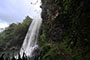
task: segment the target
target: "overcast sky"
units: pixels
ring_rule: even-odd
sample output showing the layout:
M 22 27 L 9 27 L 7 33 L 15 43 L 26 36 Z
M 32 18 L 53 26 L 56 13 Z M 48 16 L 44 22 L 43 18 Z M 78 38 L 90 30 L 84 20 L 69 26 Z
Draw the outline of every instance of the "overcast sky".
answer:
M 41 1 L 39 0 L 38 1 L 38 2 L 39 3 L 35 4 L 37 1 L 37 0 L 0 0 L 0 28 L 2 28 L 6 27 L 10 24 L 13 23 L 22 22 L 23 20 L 27 15 L 31 17 L 32 18 L 36 18 L 40 17 L 40 13 L 41 11 L 40 7 Z

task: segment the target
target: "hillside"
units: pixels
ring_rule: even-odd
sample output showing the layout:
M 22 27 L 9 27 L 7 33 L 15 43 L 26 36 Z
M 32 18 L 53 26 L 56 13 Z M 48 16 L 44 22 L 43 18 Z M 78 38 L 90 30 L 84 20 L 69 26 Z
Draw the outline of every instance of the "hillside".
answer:
M 41 14 L 43 21 L 41 29 L 40 37 L 39 42 L 40 40 L 40 49 L 41 53 L 40 56 L 41 60 L 52 60 L 50 59 L 55 60 L 90 60 L 90 33 L 89 29 L 90 30 L 90 3 L 89 5 L 90 1 L 88 0 L 77 0 L 79 1 L 75 0 L 41 0 L 42 2 L 41 9 L 42 7 L 42 14 Z
M 3 50 L 1 51 L 6 50 L 19 49 L 20 49 L 21 46 L 25 37 L 29 27 L 32 21 L 32 20 L 28 15 L 23 21 L 22 23 L 16 23 L 18 24 L 13 23 L 8 26 L 10 27 L 7 27 L 4 31 L 0 33 L 0 50 Z

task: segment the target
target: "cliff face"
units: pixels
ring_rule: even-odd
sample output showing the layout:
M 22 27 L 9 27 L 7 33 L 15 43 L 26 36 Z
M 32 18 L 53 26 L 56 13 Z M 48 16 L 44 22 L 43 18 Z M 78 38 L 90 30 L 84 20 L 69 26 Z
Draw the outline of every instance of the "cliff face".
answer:
M 40 35 L 40 43 L 41 55 L 41 59 L 44 60 L 51 60 L 49 59 L 57 60 L 61 60 L 59 59 L 66 60 L 74 60 L 72 59 L 79 60 L 85 60 L 90 59 L 90 51 L 89 53 L 90 47 L 89 49 L 90 43 L 89 45 L 90 41 L 90 36 L 89 38 L 90 34 L 90 29 L 89 25 L 90 27 L 89 21 L 90 23 L 90 3 L 89 5 L 90 1 L 88 0 L 77 0 L 79 1 L 73 0 L 41 0 L 42 2 L 41 9 L 42 7 L 42 15 L 41 15 L 43 20 L 42 27 L 41 26 L 41 31 L 42 31 Z
M 58 2 L 47 0 L 47 1 L 42 1 L 42 6 L 41 6 L 43 11 L 42 12 L 43 23 L 45 26 L 46 29 L 45 30 L 47 31 L 45 33 L 46 33 L 46 38 L 47 38 L 47 40 L 52 40 L 52 41 L 60 40 L 61 39 L 60 36 L 62 33 L 61 32 L 62 32 L 62 29 L 61 29 L 61 24 L 60 24 L 61 19 L 59 19 L 60 18 L 59 15 L 61 14 L 59 13 L 58 8 L 59 8 L 59 6 L 57 6 L 58 4 L 56 4 Z M 53 38 L 51 39 L 51 38 Z M 59 27 L 59 28 L 58 28 Z M 57 34 L 58 34 L 58 35 Z M 58 37 L 59 37 L 59 38 Z M 57 38 L 58 38 L 58 39 Z

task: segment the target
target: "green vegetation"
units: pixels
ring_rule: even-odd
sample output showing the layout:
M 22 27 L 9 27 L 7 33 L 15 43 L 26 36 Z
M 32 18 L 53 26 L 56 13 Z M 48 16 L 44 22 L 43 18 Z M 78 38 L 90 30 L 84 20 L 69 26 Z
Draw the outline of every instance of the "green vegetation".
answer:
M 12 48 L 16 49 L 20 49 L 20 48 L 22 44 L 26 34 L 28 30 L 30 23 L 31 25 L 32 19 L 28 16 L 27 16 L 22 23 L 18 23 L 16 24 L 14 23 L 10 24 L 10 26 L 5 29 L 1 34 L 0 32 L 0 48 L 7 49 L 14 49 Z
M 40 46 L 40 54 L 38 58 L 38 60 L 90 60 L 90 22 L 89 24 L 90 20 L 90 1 L 88 0 L 41 0 L 42 4 L 41 6 L 42 10 L 42 12 L 41 16 L 43 20 L 43 22 L 41 26 L 39 39 L 38 43 Z M 21 23 L 16 24 L 14 23 L 12 24 L 1 33 L 0 34 L 0 47 L 9 48 L 11 48 L 15 46 L 15 47 L 20 48 L 21 45 L 24 39 L 27 32 L 28 28 L 31 23 L 32 19 L 27 16 L 25 20 Z
M 75 0 L 41 0 L 42 2 L 42 7 L 41 5 L 42 11 L 42 16 L 41 14 L 43 21 L 41 29 L 42 32 L 40 36 L 40 42 L 41 60 L 51 60 L 49 59 L 56 60 L 90 60 L 90 51 L 89 53 L 90 49 L 89 47 L 90 45 L 90 36 L 89 38 L 90 34 L 90 29 L 89 25 L 90 26 L 89 22 L 90 18 L 90 3 L 89 5 L 90 1 L 88 0 L 77 0 L 79 1 Z

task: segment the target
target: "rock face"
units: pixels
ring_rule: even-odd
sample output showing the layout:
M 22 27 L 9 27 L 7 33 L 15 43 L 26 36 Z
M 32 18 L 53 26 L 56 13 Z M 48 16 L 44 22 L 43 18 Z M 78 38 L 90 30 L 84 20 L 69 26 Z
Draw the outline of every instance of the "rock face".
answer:
M 73 0 L 41 0 L 42 2 L 41 9 L 42 7 L 42 14 L 41 14 L 43 21 L 41 29 L 40 41 L 41 51 L 44 54 L 40 54 L 43 56 L 42 60 L 44 59 L 48 59 L 46 60 L 57 58 L 57 60 L 59 60 L 61 59 L 56 57 L 61 57 L 62 60 L 66 60 L 71 58 L 76 60 L 79 59 L 83 60 L 88 59 L 89 59 L 89 57 L 90 51 L 89 53 L 90 47 L 89 49 L 90 43 L 89 45 L 90 41 L 89 42 L 90 38 L 90 36 L 89 38 L 90 34 L 90 27 L 88 26 L 90 26 L 89 22 L 90 18 L 90 3 L 89 5 L 90 1 L 88 0 L 77 0 L 79 1 Z M 51 50 L 49 50 L 54 48 L 56 49 L 51 52 Z M 63 53 L 67 54 L 65 55 L 67 56 L 63 56 Z M 45 53 L 46 49 L 48 53 Z M 53 56 L 53 52 L 55 53 Z M 55 56 L 55 54 L 57 55 L 59 56 Z M 86 56 L 87 51 L 88 53 Z M 57 51 L 56 53 L 54 52 Z M 44 48 L 45 46 L 45 50 Z
M 54 5 L 55 1 L 49 1 L 51 2 L 47 1 L 46 4 L 44 1 L 42 5 L 42 11 L 43 9 L 42 14 L 43 22 L 45 26 L 47 32 L 46 33 L 47 35 L 46 36 L 47 40 L 51 40 L 55 41 L 57 40 L 55 39 L 59 37 L 60 40 L 60 36 L 62 34 L 62 30 L 60 26 L 61 25 L 60 22 L 61 19 L 59 19 L 59 12 L 56 6 L 52 5 L 53 3 Z M 50 39 L 48 39 L 49 37 Z M 51 3 L 52 3 L 52 4 L 51 5 Z M 59 27 L 59 28 L 58 29 L 58 27 Z M 58 34 L 58 35 L 57 36 L 57 34 Z M 52 38 L 53 39 L 51 39 L 51 38 Z

